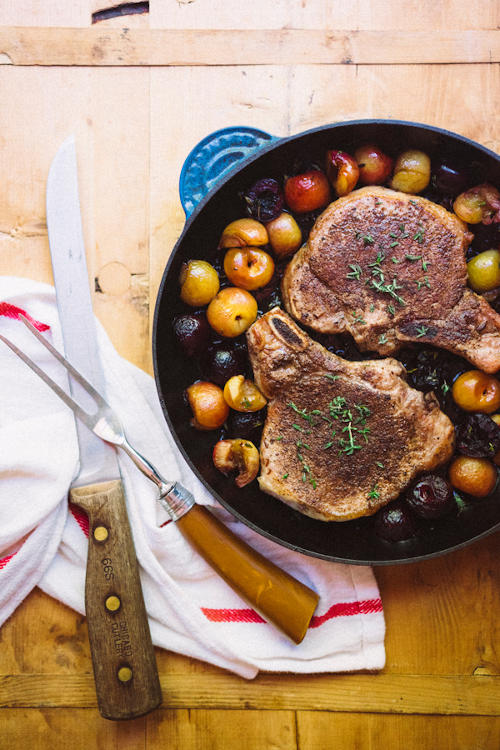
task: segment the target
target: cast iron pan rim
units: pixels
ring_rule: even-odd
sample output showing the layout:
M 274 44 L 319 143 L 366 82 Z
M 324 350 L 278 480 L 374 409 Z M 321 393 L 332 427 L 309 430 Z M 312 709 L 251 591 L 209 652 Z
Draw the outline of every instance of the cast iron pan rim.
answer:
M 210 485 L 204 478 L 193 463 L 180 441 L 169 415 L 159 384 L 159 376 L 157 354 L 158 349 L 157 342 L 160 303 L 170 268 L 187 231 L 193 222 L 223 185 L 231 179 L 240 171 L 253 162 L 274 149 L 302 137 L 341 127 L 376 124 L 412 127 L 429 131 L 469 145 L 499 162 L 500 156 L 491 150 L 464 136 L 442 128 L 412 121 L 374 118 L 344 121 L 320 126 L 272 141 L 267 145 L 261 147 L 253 154 L 244 159 L 222 179 L 218 181 L 215 187 L 199 202 L 185 223 L 183 230 L 172 251 L 167 262 L 158 291 L 154 313 L 152 338 L 154 375 L 157 392 L 165 419 L 177 447 L 187 464 L 213 497 L 232 515 L 260 535 L 282 546 L 308 556 L 332 562 L 362 566 L 370 565 L 378 567 L 413 563 L 438 557 L 469 546 L 500 529 L 500 523 L 467 540 L 438 551 L 417 556 L 386 560 L 365 560 L 342 558 L 305 549 L 280 539 L 246 518 L 227 503 Z M 396 543 L 404 552 L 405 542 Z

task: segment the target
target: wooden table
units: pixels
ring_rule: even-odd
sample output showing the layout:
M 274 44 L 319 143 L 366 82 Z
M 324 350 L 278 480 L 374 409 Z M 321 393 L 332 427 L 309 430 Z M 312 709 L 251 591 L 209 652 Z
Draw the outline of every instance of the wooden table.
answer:
M 44 203 L 47 169 L 61 141 L 73 131 L 77 137 L 84 227 L 91 278 L 98 280 L 93 305 L 120 353 L 151 372 L 150 329 L 157 289 L 169 253 L 185 222 L 177 194 L 178 172 L 191 146 L 214 129 L 231 124 L 251 125 L 281 136 L 337 120 L 375 116 L 415 120 L 449 128 L 500 151 L 500 5 L 494 0 L 468 4 L 465 0 L 335 0 L 255 0 L 251 3 L 215 0 L 150 0 L 149 12 L 106 19 L 102 2 L 7 0 L 0 4 L 0 273 L 51 281 Z M 350 748 L 497 750 L 500 746 L 500 581 L 497 534 L 458 552 L 420 564 L 376 569 L 387 618 L 387 667 L 379 674 L 301 676 L 264 674 L 249 682 L 194 660 L 157 650 L 165 703 L 149 716 L 121 724 L 106 722 L 96 710 L 85 619 L 35 589 L 0 631 L 0 748 L 84 748 L 230 748 L 243 739 L 247 750 Z

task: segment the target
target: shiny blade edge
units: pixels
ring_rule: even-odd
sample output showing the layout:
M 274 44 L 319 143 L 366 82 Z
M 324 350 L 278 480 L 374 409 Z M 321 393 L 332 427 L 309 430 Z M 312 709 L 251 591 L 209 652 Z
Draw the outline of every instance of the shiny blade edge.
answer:
M 62 144 L 52 162 L 47 180 L 46 203 L 47 226 L 58 310 L 63 338 L 65 355 L 72 365 L 105 396 L 105 379 L 98 351 L 96 329 L 89 284 L 79 200 L 75 138 L 71 135 Z M 102 441 L 79 420 L 75 418 L 80 454 L 80 471 L 72 486 L 108 480 L 120 477 L 115 449 Z M 90 412 L 96 405 L 87 392 L 70 377 L 69 388 L 74 399 Z

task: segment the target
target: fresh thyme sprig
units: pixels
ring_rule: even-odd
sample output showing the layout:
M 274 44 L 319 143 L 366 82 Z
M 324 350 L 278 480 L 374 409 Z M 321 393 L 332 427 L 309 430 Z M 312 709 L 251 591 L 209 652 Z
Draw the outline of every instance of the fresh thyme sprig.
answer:
M 416 338 L 419 338 L 425 336 L 429 330 L 428 326 L 423 325 L 416 328 L 417 332 Z
M 355 279 L 359 280 L 362 274 L 362 270 L 360 266 L 356 264 L 349 264 L 349 268 L 351 268 L 351 272 L 346 274 L 346 278 L 351 279 Z
M 422 286 L 426 286 L 427 288 L 431 288 L 431 286 L 429 280 L 427 276 L 425 276 L 423 280 L 416 280 L 417 288 L 417 290 L 420 290 Z
M 305 443 L 301 441 L 297 441 L 296 444 L 297 452 L 297 456 L 302 465 L 302 481 L 304 482 L 308 481 L 312 486 L 315 490 L 317 486 L 317 482 L 312 474 L 311 469 L 304 456 L 302 452 L 303 449 L 307 450 L 311 450 L 310 446 Z
M 311 425 L 311 429 L 305 431 L 299 424 L 293 423 L 293 428 L 305 435 L 309 433 L 323 421 L 327 423 L 330 430 L 329 438 L 322 448 L 325 450 L 329 449 L 337 443 L 339 450 L 339 455 L 343 453 L 349 456 L 363 447 L 358 441 L 362 437 L 366 445 L 369 439 L 370 429 L 366 422 L 372 411 L 364 404 L 355 404 L 350 408 L 345 397 L 338 395 L 329 402 L 327 414 L 318 409 L 308 412 L 305 408 L 301 409 L 291 400 L 287 405 Z M 312 450 L 302 437 L 296 442 L 297 456 L 302 465 L 302 478 L 304 482 L 308 481 L 316 488 L 317 482 L 312 473 L 303 451 Z

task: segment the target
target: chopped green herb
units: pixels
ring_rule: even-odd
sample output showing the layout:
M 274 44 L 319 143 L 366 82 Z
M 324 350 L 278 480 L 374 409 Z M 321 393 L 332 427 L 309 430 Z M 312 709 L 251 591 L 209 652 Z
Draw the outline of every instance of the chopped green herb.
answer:
M 400 262 L 401 261 L 397 258 L 393 256 L 391 259 L 394 264 L 399 264 Z
M 283 440 L 283 436 L 281 435 L 277 437 L 276 436 L 275 441 L 279 442 L 279 441 Z
M 346 278 L 353 279 L 357 279 L 359 280 L 362 274 L 362 270 L 360 266 L 356 264 L 349 264 L 350 269 L 351 267 L 351 272 L 346 275 Z
M 453 492 L 453 497 L 456 503 L 458 515 L 462 514 L 467 509 L 467 505 L 464 499 L 456 492 Z
M 419 290 L 420 290 L 422 286 L 426 286 L 427 288 L 431 288 L 431 286 L 429 280 L 427 276 L 425 276 L 423 280 L 417 280 L 416 282 L 418 291 Z
M 334 375 L 329 373 L 325 375 L 325 377 L 333 382 L 334 382 L 339 379 L 340 376 L 338 375 Z M 314 413 L 313 411 L 312 413 Z
M 352 408 L 348 406 L 346 398 L 342 396 L 335 396 L 328 406 L 328 414 L 324 414 L 321 410 L 317 409 L 307 414 L 306 409 L 300 410 L 292 401 L 287 404 L 297 413 L 311 421 L 311 427 L 315 428 L 323 421 L 327 422 L 331 432 L 330 437 L 323 447 L 324 451 L 330 448 L 335 444 L 335 439 L 337 432 L 333 425 L 340 422 L 340 428 L 341 436 L 337 438 L 339 452 L 350 456 L 357 450 L 361 450 L 362 446 L 358 444 L 356 438 L 362 435 L 366 444 L 371 430 L 365 423 L 372 411 L 364 404 L 354 404 Z M 298 460 L 301 462 L 303 475 L 313 484 L 313 478 L 311 474 L 311 470 L 304 457 L 303 451 L 312 451 L 311 446 L 299 439 L 296 443 Z M 298 424 L 293 426 L 303 432 Z M 315 421 L 315 417 L 320 417 L 320 421 Z
M 364 235 L 363 235 L 362 239 L 365 246 L 374 244 L 375 241 L 373 237 L 369 233 Z
M 243 406 L 248 409 L 251 405 L 250 401 L 246 397 L 242 399 L 241 404 Z
M 406 254 L 405 257 L 408 261 L 413 262 L 423 259 L 421 255 L 414 255 Z
M 384 469 L 385 467 L 383 463 L 379 461 L 377 461 L 376 464 L 379 468 Z
M 298 431 L 302 432 L 304 431 L 302 427 L 299 425 L 293 422 L 292 427 Z
M 390 303 L 387 307 L 388 312 L 393 316 L 395 315 L 395 309 L 393 305 L 391 304 Z
M 378 484 L 376 483 L 368 495 L 368 499 L 377 499 L 380 497 L 380 493 L 378 490 Z
M 443 395 L 445 395 L 449 392 L 450 388 L 450 387 L 446 381 L 444 381 L 441 385 L 441 389 L 443 393 Z
M 380 335 L 378 342 L 379 344 L 383 345 L 388 343 L 388 340 L 385 333 L 384 333 Z
M 410 198 L 409 203 L 413 205 L 419 205 L 416 203 L 418 202 L 412 199 L 411 200 Z
M 385 254 L 381 251 L 380 250 L 377 254 L 377 258 L 373 262 L 368 264 L 369 267 L 375 267 L 379 265 L 385 258 Z
M 384 279 L 383 274 L 379 274 L 380 276 L 379 280 L 375 279 L 371 279 L 367 280 L 367 284 L 380 293 L 385 293 L 389 294 L 403 306 L 406 304 L 402 297 L 398 294 L 396 290 L 404 288 L 397 283 L 397 279 L 394 275 L 392 284 L 384 284 Z M 376 270 L 371 272 L 375 274 Z M 370 265 L 375 265 L 377 261 L 375 263 Z
M 390 232 L 389 235 L 391 238 L 396 239 L 398 235 L 396 233 L 392 232 Z
M 359 313 L 354 313 L 353 316 L 353 322 L 355 323 L 359 323 L 363 325 L 367 324 L 366 323 L 366 322 L 363 318 Z
M 370 312 L 374 312 L 375 308 L 374 304 L 371 304 L 369 310 Z
M 425 229 L 421 228 L 415 233 L 415 234 L 413 238 L 415 240 L 421 245 L 424 241 L 424 237 Z
M 391 248 L 395 247 L 399 245 L 399 243 L 396 239 L 396 241 L 392 242 L 390 245 Z
M 416 338 L 419 338 L 426 335 L 429 329 L 429 328 L 424 325 L 417 327 L 417 334 Z
M 428 265 L 429 267 L 430 262 L 425 260 L 422 260 L 422 269 L 424 272 L 427 271 Z
M 311 450 L 310 446 L 298 440 L 296 444 L 297 448 L 297 456 L 302 465 L 302 481 L 304 482 L 308 481 L 313 487 L 314 490 L 318 486 L 316 481 L 312 475 L 311 470 L 304 457 L 301 451 L 302 447 L 307 450 Z
M 284 479 L 284 480 L 288 478 L 289 474 L 287 473 L 285 473 L 282 478 Z
M 363 429 L 359 429 L 358 431 L 364 438 L 366 443 L 368 442 L 368 438 L 367 436 L 370 432 L 370 428 L 368 427 L 364 427 Z
M 292 402 L 288 402 L 288 404 L 287 405 L 291 407 L 295 413 L 299 415 L 305 420 L 311 423 L 312 423 L 314 419 L 313 415 L 307 413 L 306 409 L 300 409 Z

